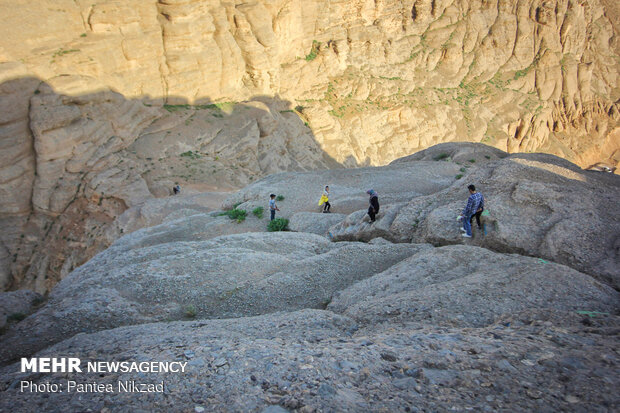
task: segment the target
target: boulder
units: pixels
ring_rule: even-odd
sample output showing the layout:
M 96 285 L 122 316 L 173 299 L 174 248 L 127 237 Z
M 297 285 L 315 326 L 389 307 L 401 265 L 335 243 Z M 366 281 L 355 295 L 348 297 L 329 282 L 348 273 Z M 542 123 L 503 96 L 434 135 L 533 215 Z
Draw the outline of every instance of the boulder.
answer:
M 390 164 L 404 163 L 418 161 L 452 161 L 460 163 L 481 163 L 504 158 L 509 155 L 501 150 L 484 144 L 469 142 L 449 142 L 447 143 L 440 143 L 431 147 L 407 156 L 395 160 Z
M 595 280 L 589 276 L 564 266 L 541 259 L 509 254 L 500 254 L 479 247 L 456 245 L 422 251 L 379 274 L 361 281 L 337 294 L 327 308 L 353 318 L 366 325 L 374 325 L 384 322 L 404 322 L 413 321 L 436 326 L 481 327 L 493 324 L 500 318 L 529 310 L 586 311 L 595 311 L 615 314 L 620 308 L 620 294 L 610 287 Z
M 329 228 L 345 219 L 347 216 L 344 214 L 324 213 L 304 212 L 300 212 L 294 214 L 291 218 L 289 224 L 290 231 L 312 233 L 325 236 L 329 236 Z
M 378 237 L 392 238 L 390 232 L 390 227 L 398 212 L 406 203 L 395 203 L 381 206 L 375 222 L 370 222 L 370 217 L 367 212 L 367 210 L 357 211 L 351 214 L 344 220 L 330 228 L 331 238 L 336 241 L 341 241 L 345 240 L 352 241 L 357 240 L 367 242 Z

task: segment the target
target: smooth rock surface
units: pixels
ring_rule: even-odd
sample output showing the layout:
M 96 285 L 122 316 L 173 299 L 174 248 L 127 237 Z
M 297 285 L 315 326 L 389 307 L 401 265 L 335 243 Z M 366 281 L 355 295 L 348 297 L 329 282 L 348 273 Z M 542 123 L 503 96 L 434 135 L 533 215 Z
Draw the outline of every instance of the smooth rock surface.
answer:
M 327 213 L 299 212 L 292 216 L 289 223 L 289 230 L 296 232 L 303 232 L 316 234 L 330 237 L 329 230 L 330 227 L 343 220 L 348 216 L 344 214 Z
M 3 362 L 41 349 L 70 335 L 147 322 L 193 318 L 229 318 L 308 308 L 325 308 L 334 293 L 366 277 L 370 277 L 422 249 L 431 248 L 427 245 L 371 245 L 360 243 L 332 243 L 325 238 L 314 234 L 285 232 L 275 233 L 248 233 L 218 237 L 205 241 L 190 241 L 183 237 L 195 237 L 184 227 L 165 224 L 159 227 L 137 231 L 122 238 L 109 248 L 79 268 L 57 285 L 44 307 L 3 335 L 1 344 L 6 350 L 2 355 Z M 191 228 L 199 227 L 193 221 Z
M 387 321 L 391 323 L 413 321 L 435 326 L 484 327 L 494 323 L 503 316 L 533 309 L 557 310 L 561 312 L 582 311 L 615 312 L 619 308 L 620 294 L 610 287 L 567 267 L 536 258 L 494 253 L 482 248 L 462 245 L 444 247 L 423 251 L 401 262 L 380 274 L 359 282 L 336 295 L 327 309 L 352 317 L 368 326 Z

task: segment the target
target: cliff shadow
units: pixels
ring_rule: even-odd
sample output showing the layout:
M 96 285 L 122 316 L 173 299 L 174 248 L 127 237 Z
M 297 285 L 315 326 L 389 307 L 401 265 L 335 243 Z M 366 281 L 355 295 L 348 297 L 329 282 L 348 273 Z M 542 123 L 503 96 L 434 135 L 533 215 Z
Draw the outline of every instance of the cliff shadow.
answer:
M 82 76 L 62 75 L 45 81 L 34 77 L 15 78 L 0 84 L 0 103 L 4 110 L 0 122 L 0 157 L 6 160 L 0 169 L 3 179 L 0 183 L 0 252 L 0 291 L 28 288 L 45 294 L 62 278 L 110 244 L 105 232 L 115 218 L 131 207 L 153 198 L 171 196 L 173 185 L 178 184 L 193 191 L 232 191 L 275 172 L 339 168 L 344 167 L 322 149 L 301 108 L 276 96 L 256 96 L 244 102 L 217 102 L 207 97 L 191 103 L 179 97 L 171 97 L 167 100 L 147 96 L 129 99 L 114 91 L 96 86 L 96 80 Z

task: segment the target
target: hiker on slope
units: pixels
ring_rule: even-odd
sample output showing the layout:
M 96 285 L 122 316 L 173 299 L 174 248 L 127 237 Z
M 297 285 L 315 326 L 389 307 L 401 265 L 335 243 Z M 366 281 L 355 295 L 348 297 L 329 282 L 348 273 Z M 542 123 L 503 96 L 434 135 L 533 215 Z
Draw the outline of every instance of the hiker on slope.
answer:
M 280 211 L 276 203 L 276 195 L 274 194 L 270 194 L 270 199 L 268 203 L 268 205 L 270 212 L 270 220 L 272 221 L 275 219 L 276 211 Z
M 472 233 L 471 224 L 475 216 L 480 229 L 480 216 L 484 209 L 484 198 L 482 194 L 477 192 L 474 184 L 467 186 L 470 194 L 466 205 L 460 216 L 458 218 L 463 220 L 463 226 L 462 231 L 464 231 L 463 237 L 468 238 L 472 238 Z
M 329 186 L 325 186 L 325 188 L 319 201 L 319 206 L 324 205 L 323 209 L 323 213 L 329 213 L 330 211 L 331 204 L 329 202 Z
M 368 215 L 370 216 L 370 223 L 374 223 L 376 219 L 376 214 L 378 214 L 380 207 L 378 199 L 378 194 L 372 189 L 369 190 L 365 192 L 370 196 L 369 201 Z

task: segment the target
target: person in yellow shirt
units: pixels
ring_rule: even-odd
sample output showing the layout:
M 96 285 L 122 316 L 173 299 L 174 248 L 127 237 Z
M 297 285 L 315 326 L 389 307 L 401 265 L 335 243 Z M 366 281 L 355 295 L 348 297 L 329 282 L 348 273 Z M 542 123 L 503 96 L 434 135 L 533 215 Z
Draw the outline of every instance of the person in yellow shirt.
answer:
M 323 209 L 323 213 L 329 213 L 330 211 L 331 205 L 329 201 L 329 186 L 325 186 L 325 188 L 321 197 L 319 201 L 319 206 L 324 205 Z

